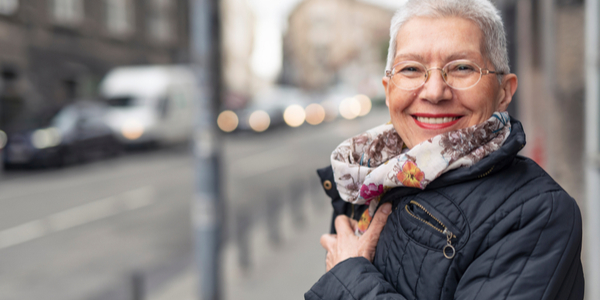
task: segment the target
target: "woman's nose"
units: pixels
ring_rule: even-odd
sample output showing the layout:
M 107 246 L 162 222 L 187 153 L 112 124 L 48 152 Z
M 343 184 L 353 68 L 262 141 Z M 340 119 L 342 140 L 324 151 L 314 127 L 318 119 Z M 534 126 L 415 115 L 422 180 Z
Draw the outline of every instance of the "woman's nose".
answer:
M 424 95 L 425 100 L 433 103 L 437 103 L 444 100 L 449 100 L 452 98 L 452 94 L 451 89 L 443 79 L 444 73 L 441 69 L 430 69 L 428 73 L 428 77 L 426 82 L 424 86 Z

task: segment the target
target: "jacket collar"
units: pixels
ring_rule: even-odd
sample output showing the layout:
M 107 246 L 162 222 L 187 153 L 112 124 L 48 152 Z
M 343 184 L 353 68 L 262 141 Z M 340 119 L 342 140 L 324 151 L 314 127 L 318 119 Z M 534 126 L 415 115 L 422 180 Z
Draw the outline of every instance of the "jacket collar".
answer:
M 520 150 L 524 147 L 526 142 L 525 135 L 521 122 L 511 117 L 511 124 L 512 128 L 509 136 L 501 148 L 482 159 L 474 165 L 453 170 L 442 175 L 430 183 L 424 190 L 436 189 L 447 186 L 484 177 L 498 172 L 510 164 L 517 155 Z M 423 191 L 417 188 L 397 187 L 385 194 L 379 204 L 380 205 L 394 198 L 418 193 Z

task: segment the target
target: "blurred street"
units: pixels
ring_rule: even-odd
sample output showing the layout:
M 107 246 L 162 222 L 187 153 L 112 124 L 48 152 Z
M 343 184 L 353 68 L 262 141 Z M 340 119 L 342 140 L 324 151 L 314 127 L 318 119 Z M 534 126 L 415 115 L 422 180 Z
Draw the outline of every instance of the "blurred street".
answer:
M 136 299 L 140 298 L 159 299 L 176 291 L 188 297 L 194 293 L 192 254 L 190 209 L 193 187 L 193 159 L 188 145 L 131 153 L 112 159 L 58 169 L 32 171 L 18 170 L 4 172 L 0 182 L 0 255 L 0 300 L 49 299 Z M 387 110 L 377 106 L 368 116 L 353 120 L 341 120 L 316 126 L 305 125 L 298 128 L 276 128 L 264 134 L 238 134 L 224 135 L 222 152 L 225 206 L 225 241 L 223 249 L 224 288 L 227 299 L 270 299 L 299 298 L 324 271 L 324 253 L 319 244 L 319 236 L 329 230 L 330 209 L 314 169 L 329 165 L 329 154 L 342 140 L 389 120 Z
M 385 70 L 393 71 L 394 57 L 389 55 L 391 18 L 404 8 L 405 0 L 34 0 L 0 0 L 0 300 L 199 300 L 196 263 L 210 261 L 194 257 L 194 222 L 210 229 L 211 214 L 196 207 L 212 207 L 212 183 L 200 188 L 194 157 L 215 157 L 193 152 L 192 140 L 200 151 L 212 149 L 203 124 L 209 101 L 214 104 L 218 129 L 222 135 L 220 187 L 224 201 L 221 261 L 223 299 L 299 299 L 325 271 L 325 253 L 318 238 L 330 229 L 331 207 L 314 170 L 328 165 L 331 152 L 341 141 L 390 120 L 381 79 Z M 508 108 L 510 115 L 522 122 L 528 142 L 520 154 L 535 161 L 578 202 L 584 218 L 583 257 L 587 299 L 600 299 L 600 285 L 588 284 L 600 280 L 600 257 L 592 254 L 600 247 L 600 202 L 595 200 L 600 192 L 600 0 L 493 0 L 504 22 L 510 72 L 518 76 L 518 88 Z M 205 248 L 213 250 L 210 238 L 203 238 Z M 426 59 L 416 59 L 429 68 Z

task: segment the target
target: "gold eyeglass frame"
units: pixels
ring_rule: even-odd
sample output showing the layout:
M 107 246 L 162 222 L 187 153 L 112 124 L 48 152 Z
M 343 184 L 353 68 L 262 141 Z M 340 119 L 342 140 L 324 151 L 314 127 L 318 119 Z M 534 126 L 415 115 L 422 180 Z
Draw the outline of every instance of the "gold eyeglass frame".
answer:
M 505 75 L 504 72 L 499 72 L 492 70 L 482 68 L 476 63 L 472 61 L 464 59 L 449 61 L 443 68 L 436 67 L 427 69 L 423 64 L 416 61 L 403 61 L 396 64 L 392 67 L 392 70 L 386 70 L 385 73 L 386 77 L 390 78 L 390 80 L 397 88 L 408 91 L 417 89 L 423 86 L 427 82 L 430 77 L 430 71 L 435 70 L 439 70 L 442 74 L 442 78 L 445 83 L 451 88 L 457 90 L 465 90 L 473 87 L 479 83 L 483 75 L 487 75 L 491 74 L 498 75 Z M 478 80 L 472 85 L 468 87 L 462 88 L 457 88 L 450 85 L 446 80 L 448 74 L 444 69 L 449 65 L 456 62 L 461 62 L 459 61 L 464 61 L 474 65 L 478 68 L 480 72 L 480 76 Z M 394 73 L 396 67 L 401 64 L 408 63 L 408 62 L 415 63 L 421 65 L 425 71 L 425 79 L 422 84 L 414 88 L 407 89 L 399 86 L 395 84 L 392 78 L 395 74 Z

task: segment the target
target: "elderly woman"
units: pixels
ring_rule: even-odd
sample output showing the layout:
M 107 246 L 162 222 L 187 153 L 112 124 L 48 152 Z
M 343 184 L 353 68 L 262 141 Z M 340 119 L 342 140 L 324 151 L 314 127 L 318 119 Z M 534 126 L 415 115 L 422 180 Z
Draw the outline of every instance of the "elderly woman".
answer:
M 521 122 L 509 118 L 506 110 L 517 87 L 517 77 L 509 72 L 505 35 L 498 12 L 488 0 L 409 0 L 393 18 L 386 74 L 383 80 L 391 122 L 345 141 L 331 154 L 332 168 L 318 170 L 326 191 L 333 201 L 335 219 L 332 234 L 322 236 L 321 243 L 327 251 L 327 272 L 304 296 L 309 299 L 583 299 L 584 282 L 580 258 L 582 229 L 580 213 L 575 201 L 534 162 L 517 154 L 526 144 Z

